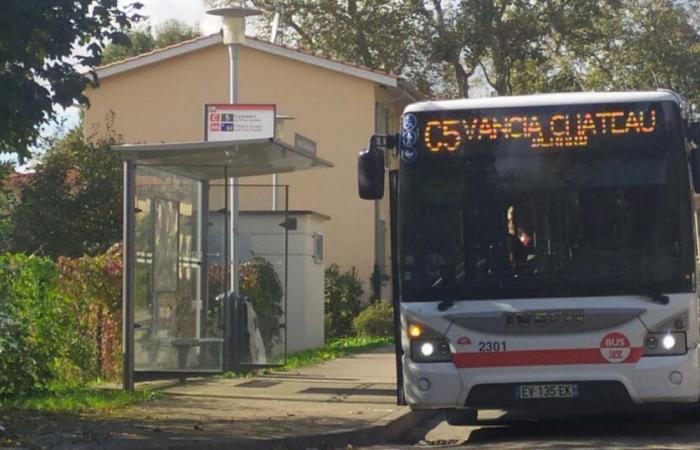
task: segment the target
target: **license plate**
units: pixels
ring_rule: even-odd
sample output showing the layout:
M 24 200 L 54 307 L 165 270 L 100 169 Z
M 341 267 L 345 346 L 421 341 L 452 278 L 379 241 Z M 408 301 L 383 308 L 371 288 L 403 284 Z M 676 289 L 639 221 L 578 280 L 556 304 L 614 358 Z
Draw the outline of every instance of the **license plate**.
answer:
M 516 388 L 516 398 L 527 400 L 530 399 L 549 399 L 574 398 L 578 396 L 578 387 L 574 384 L 539 384 L 535 385 L 521 385 Z

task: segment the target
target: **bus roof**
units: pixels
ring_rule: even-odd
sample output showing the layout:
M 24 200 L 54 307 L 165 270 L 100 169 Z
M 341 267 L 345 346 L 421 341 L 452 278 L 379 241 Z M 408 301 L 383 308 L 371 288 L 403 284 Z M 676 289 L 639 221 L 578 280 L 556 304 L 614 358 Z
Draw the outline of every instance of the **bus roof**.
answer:
M 544 94 L 517 96 L 510 96 L 463 99 L 439 101 L 428 101 L 411 104 L 406 107 L 405 113 L 447 110 L 461 110 L 520 107 L 570 105 L 616 103 L 658 101 L 672 101 L 680 104 L 681 98 L 672 91 L 661 90 L 657 91 L 629 92 L 587 92 Z

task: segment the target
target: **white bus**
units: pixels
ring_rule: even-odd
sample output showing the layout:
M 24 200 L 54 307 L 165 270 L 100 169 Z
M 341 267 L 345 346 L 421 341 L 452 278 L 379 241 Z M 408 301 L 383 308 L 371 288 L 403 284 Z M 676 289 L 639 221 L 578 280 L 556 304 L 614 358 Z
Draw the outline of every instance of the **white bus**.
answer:
M 401 134 L 391 137 L 375 136 L 358 160 L 360 196 L 371 200 L 384 196 L 384 150 L 393 147 L 400 163 L 389 173 L 392 234 L 392 254 L 400 399 L 415 409 L 446 409 L 451 423 L 474 421 L 477 409 L 540 409 L 549 407 L 610 409 L 624 405 L 696 403 L 700 398 L 699 307 L 696 285 L 698 223 L 694 195 L 700 183 L 700 158 L 695 158 L 688 139 L 698 128 L 683 121 L 679 96 L 669 91 L 558 94 L 426 102 L 409 105 L 404 111 Z

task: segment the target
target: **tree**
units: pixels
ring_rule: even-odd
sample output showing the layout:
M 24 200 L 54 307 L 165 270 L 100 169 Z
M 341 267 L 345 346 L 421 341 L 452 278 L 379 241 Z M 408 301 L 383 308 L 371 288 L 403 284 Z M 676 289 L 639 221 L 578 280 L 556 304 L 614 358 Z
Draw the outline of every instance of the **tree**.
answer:
M 155 32 L 147 25 L 139 29 L 132 30 L 126 33 L 127 38 L 124 43 L 115 43 L 105 46 L 102 63 L 107 64 L 144 53 L 169 46 L 175 44 L 201 36 L 201 33 L 197 27 L 190 26 L 183 22 L 173 19 L 171 19 L 156 27 Z
M 411 1 L 357 0 L 342 2 L 333 0 L 297 1 L 282 2 L 274 0 L 257 0 L 253 2 L 270 15 L 283 7 L 285 24 L 293 30 L 300 46 L 314 50 L 319 50 L 329 57 L 352 62 L 371 68 L 399 72 L 409 65 L 413 56 L 413 50 L 407 43 L 411 41 L 412 27 L 406 26 L 415 12 Z
M 407 78 L 427 96 L 466 97 L 473 95 L 476 83 L 480 82 L 497 95 L 590 89 L 638 89 L 664 87 L 675 89 L 690 98 L 696 98 L 699 87 L 698 55 L 700 51 L 698 39 L 700 1 L 696 0 L 555 0 L 530 1 L 514 0 L 418 0 L 392 1 L 360 0 L 345 1 L 329 0 L 253 0 L 254 4 L 265 11 L 262 21 L 262 30 L 269 30 L 272 18 L 279 12 L 286 30 L 285 39 L 306 49 L 373 68 L 396 72 Z M 231 0 L 204 0 L 211 4 L 231 3 Z
M 123 43 L 111 43 L 106 46 L 103 53 L 102 64 L 108 64 L 125 59 L 129 57 L 144 53 L 151 51 L 155 48 L 155 41 L 151 33 L 150 28 L 132 30 L 126 33 L 128 39 Z
M 174 19 L 170 19 L 157 26 L 155 30 L 155 49 L 166 47 L 172 45 L 201 36 L 201 32 L 197 26 L 191 26 L 181 21 Z
M 31 181 L 21 189 L 19 202 L 12 215 L 12 227 L 10 235 L 10 246 L 13 251 L 40 254 L 56 258 L 60 256 L 75 257 L 102 253 L 115 243 L 121 240 L 122 215 L 122 164 L 118 155 L 108 150 L 109 144 L 115 143 L 117 138 L 113 136 L 94 145 L 85 142 L 81 126 L 71 130 L 48 150 L 41 160 Z
M 677 2 L 670 0 L 620 0 L 621 7 L 612 11 L 609 17 L 598 24 L 598 33 L 609 38 L 596 40 L 581 57 L 578 64 L 586 68 L 581 83 L 588 89 L 646 89 L 667 88 L 675 90 L 694 102 L 700 101 L 700 33 L 692 13 L 700 9 L 700 3 L 696 0 Z
M 0 3 L 0 152 L 15 154 L 21 159 L 29 156 L 29 147 L 37 141 L 39 125 L 55 117 L 55 106 L 66 108 L 76 103 L 87 104 L 88 100 L 83 92 L 88 84 L 96 84 L 97 80 L 93 68 L 100 64 L 104 44 L 110 42 L 123 43 L 125 36 L 124 31 L 129 29 L 132 23 L 140 18 L 136 11 L 142 6 L 138 3 L 133 3 L 123 8 L 119 7 L 116 0 L 5 0 Z M 82 72 L 83 67 L 91 71 L 88 78 Z
M 433 0 L 421 3 L 420 9 L 425 28 L 429 31 L 429 45 L 430 59 L 436 63 L 444 63 L 452 70 L 456 88 L 456 95 L 470 97 L 471 78 L 478 74 L 483 77 L 494 92 L 501 95 L 516 93 L 526 84 L 526 92 L 555 90 L 570 90 L 579 87 L 570 72 L 569 62 L 559 57 L 575 44 L 599 37 L 592 34 L 593 23 L 603 16 L 614 0 L 582 0 L 574 2 L 566 0 L 546 0 L 534 2 L 525 2 L 517 0 L 464 0 L 457 2 Z
M 321 53 L 328 57 L 357 64 L 370 68 L 399 73 L 411 66 L 414 58 L 421 56 L 411 47 L 415 40 L 411 37 L 416 28 L 407 24 L 415 18 L 414 0 L 351 0 L 347 1 L 327 0 L 253 0 L 252 3 L 264 12 L 259 30 L 266 35 L 270 32 L 272 22 L 276 13 L 282 13 L 283 30 L 288 29 L 283 43 L 297 45 L 302 48 Z M 240 4 L 239 0 L 203 0 L 206 7 L 219 7 Z
M 300 1 L 296 0 L 254 0 L 255 4 L 266 12 L 263 18 L 263 29 L 267 29 L 274 14 L 279 13 L 291 33 L 291 40 L 302 47 L 336 58 L 380 69 L 402 74 L 427 95 L 450 96 L 469 96 L 475 74 L 480 76 L 499 94 L 511 94 L 524 76 L 539 76 L 541 85 L 574 85 L 567 72 L 554 70 L 543 73 L 532 69 L 548 62 L 574 38 L 579 38 L 594 19 L 603 12 L 602 5 L 608 0 L 584 0 L 576 2 L 565 0 L 549 0 L 534 2 L 514 0 L 419 0 L 397 1 L 355 0 L 344 2 L 333 0 Z M 221 0 L 206 0 L 211 3 L 222 4 Z

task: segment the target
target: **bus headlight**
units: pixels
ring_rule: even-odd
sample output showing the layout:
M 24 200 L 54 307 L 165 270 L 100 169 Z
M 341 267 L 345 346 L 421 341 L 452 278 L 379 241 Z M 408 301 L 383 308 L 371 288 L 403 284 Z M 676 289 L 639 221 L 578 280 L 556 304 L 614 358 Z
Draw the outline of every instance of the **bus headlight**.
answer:
M 425 357 L 429 357 L 433 355 L 435 350 L 434 344 L 430 342 L 426 342 L 421 345 L 420 350 L 421 356 Z
M 644 356 L 658 356 L 681 355 L 687 353 L 686 336 L 686 332 L 675 332 L 665 331 L 661 332 L 648 333 L 645 338 L 645 347 Z
M 449 345 L 447 341 L 442 334 L 422 324 L 411 322 L 407 326 L 406 330 L 410 343 L 410 351 L 411 359 L 415 362 L 448 362 L 452 361 L 452 357 Z
M 663 337 L 662 341 L 662 345 L 665 350 L 670 350 L 674 348 L 676 344 L 676 340 L 672 334 L 668 334 Z
M 426 340 L 423 339 L 419 340 L 411 341 L 411 359 L 415 362 L 448 362 L 452 361 L 452 357 L 449 345 L 444 339 L 434 339 Z

